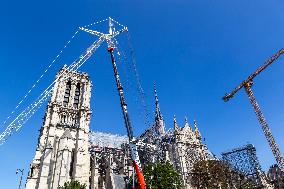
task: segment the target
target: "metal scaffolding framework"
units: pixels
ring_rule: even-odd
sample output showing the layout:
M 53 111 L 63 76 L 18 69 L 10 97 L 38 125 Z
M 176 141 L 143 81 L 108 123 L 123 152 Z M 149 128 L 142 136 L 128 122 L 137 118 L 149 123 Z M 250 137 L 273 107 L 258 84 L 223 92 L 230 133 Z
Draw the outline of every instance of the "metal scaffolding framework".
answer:
M 255 184 L 255 186 L 266 188 L 270 188 L 270 186 L 267 181 L 266 175 L 265 174 L 261 169 L 261 167 L 258 159 L 256 153 L 256 148 L 251 144 L 250 144 L 245 145 L 245 146 L 233 149 L 229 151 L 222 153 L 222 157 L 224 161 L 230 165 L 234 171 L 244 176 L 243 179 L 245 180 L 249 180 Z M 238 179 L 242 178 L 243 177 L 239 177 Z
M 256 151 L 255 147 L 251 144 L 249 144 L 242 147 L 236 148 L 230 151 L 222 153 L 222 158 L 232 166 L 233 166 L 233 168 L 240 171 L 246 175 L 247 176 L 258 176 L 259 172 L 261 171 L 261 167 L 259 163 L 258 159 L 256 155 Z

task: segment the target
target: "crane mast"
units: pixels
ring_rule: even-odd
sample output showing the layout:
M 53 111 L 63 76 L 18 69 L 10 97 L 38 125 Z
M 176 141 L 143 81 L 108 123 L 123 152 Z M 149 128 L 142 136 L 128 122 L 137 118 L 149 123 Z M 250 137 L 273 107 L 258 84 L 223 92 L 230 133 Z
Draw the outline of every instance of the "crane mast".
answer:
M 108 51 L 110 54 L 113 68 L 115 80 L 116 80 L 116 84 L 118 92 L 120 99 L 121 106 L 123 114 L 123 116 L 127 130 L 128 135 L 129 139 L 129 141 L 133 140 L 133 133 L 131 123 L 129 117 L 129 115 L 127 109 L 127 105 L 125 100 L 123 88 L 120 79 L 118 69 L 116 63 L 116 61 L 114 55 L 114 48 L 109 46 Z
M 278 147 L 270 129 L 266 120 L 260 108 L 259 104 L 258 104 L 251 88 L 253 84 L 253 79 L 258 75 L 266 68 L 270 65 L 283 54 L 284 54 L 284 49 L 280 49 L 277 53 L 273 55 L 270 59 L 266 61 L 264 65 L 260 67 L 252 74 L 245 80 L 239 85 L 230 93 L 225 95 L 222 99 L 226 102 L 232 98 L 240 89 L 244 87 L 244 88 L 252 106 L 259 122 L 261 126 L 273 154 L 279 167 L 283 172 L 284 170 L 284 159 L 282 155 L 281 154 L 279 147 Z
M 144 179 L 138 153 L 137 147 L 134 140 L 132 128 L 127 109 L 127 104 L 125 100 L 123 89 L 120 79 L 119 74 L 117 67 L 116 62 L 114 55 L 114 48 L 113 46 L 109 46 L 108 51 L 110 53 L 113 69 L 117 88 L 120 99 L 121 106 L 123 114 L 124 121 L 126 126 L 128 135 L 130 148 L 132 161 L 133 161 L 133 166 L 137 175 L 137 177 L 140 189 L 146 189 L 146 185 Z
M 251 105 L 252 105 L 259 122 L 260 122 L 263 132 L 264 132 L 270 147 L 274 156 L 275 157 L 279 167 L 282 170 L 284 170 L 284 160 L 280 152 L 279 147 L 278 147 L 270 129 L 258 104 L 251 88 L 253 84 L 252 82 L 248 82 L 244 87 L 250 101 Z
M 120 102 L 122 110 L 124 120 L 127 131 L 128 136 L 132 162 L 133 162 L 133 166 L 137 175 L 138 182 L 139 186 L 140 189 L 146 189 L 146 186 L 143 173 L 142 170 L 141 164 L 139 158 L 137 146 L 133 135 L 133 132 L 127 109 L 127 104 L 125 99 L 124 94 L 123 88 L 121 83 L 119 74 L 116 62 L 114 55 L 114 50 L 116 47 L 114 41 L 115 43 L 115 37 L 120 34 L 128 31 L 127 27 L 123 27 L 121 30 L 115 31 L 115 29 L 113 26 L 113 19 L 109 18 L 109 33 L 105 34 L 94 30 L 92 30 L 82 27 L 80 29 L 86 32 L 101 38 L 105 39 L 108 45 L 108 51 L 110 54 L 112 65 L 118 93 L 120 98 Z

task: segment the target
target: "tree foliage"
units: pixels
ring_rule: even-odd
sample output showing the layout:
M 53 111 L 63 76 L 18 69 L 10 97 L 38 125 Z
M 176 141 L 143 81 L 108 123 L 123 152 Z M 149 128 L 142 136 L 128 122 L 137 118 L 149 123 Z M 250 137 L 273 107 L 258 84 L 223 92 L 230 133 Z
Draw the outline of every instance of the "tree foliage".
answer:
M 220 188 L 224 189 L 235 188 L 250 189 L 255 188 L 255 184 L 252 178 L 247 177 L 243 174 L 233 169 L 226 163 L 222 161 L 216 160 L 206 160 L 204 161 L 200 161 L 196 163 L 193 167 L 193 169 L 190 175 L 191 179 L 191 184 L 198 189 L 204 189 L 202 188 L 213 189 Z
M 173 167 L 169 162 L 165 162 L 167 163 L 163 163 L 151 164 L 145 165 L 143 172 L 144 172 L 145 181 L 147 185 L 147 188 L 158 189 L 181 189 L 182 187 L 182 180 L 180 175 Z
M 64 184 L 65 185 L 59 188 L 61 189 L 86 189 L 87 185 L 86 187 L 86 184 L 82 184 L 78 181 L 67 181 L 69 182 L 65 182 Z

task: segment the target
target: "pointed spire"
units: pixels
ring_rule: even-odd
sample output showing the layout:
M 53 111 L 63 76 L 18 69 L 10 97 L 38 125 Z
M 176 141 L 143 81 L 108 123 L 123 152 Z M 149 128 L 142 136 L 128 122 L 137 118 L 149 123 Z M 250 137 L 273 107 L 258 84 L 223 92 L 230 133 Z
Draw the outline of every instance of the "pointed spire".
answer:
M 197 139 L 202 140 L 201 134 L 198 128 L 198 125 L 196 120 L 194 120 L 194 125 L 195 131 L 194 131 L 197 138 Z
M 185 126 L 191 127 L 190 126 L 188 122 L 187 116 L 185 116 Z
M 174 114 L 174 130 L 177 131 L 179 130 L 179 127 L 176 120 L 176 116 Z
M 188 120 L 186 115 L 185 118 L 185 124 L 188 124 Z
M 156 84 L 154 84 L 154 88 L 155 100 L 156 112 L 155 110 L 156 117 L 161 118 L 162 118 L 162 116 L 160 108 L 158 96 L 156 88 Z
M 194 120 L 194 124 L 195 132 L 197 130 L 198 132 L 198 125 L 196 120 Z
M 188 120 L 186 116 L 185 117 L 185 123 L 184 128 L 188 129 L 191 133 L 192 131 L 192 130 L 188 122 Z
M 157 92 L 155 83 L 154 85 L 154 89 L 155 99 L 155 116 L 156 132 L 159 134 L 164 134 L 165 132 L 165 125 L 162 114 L 160 108 Z

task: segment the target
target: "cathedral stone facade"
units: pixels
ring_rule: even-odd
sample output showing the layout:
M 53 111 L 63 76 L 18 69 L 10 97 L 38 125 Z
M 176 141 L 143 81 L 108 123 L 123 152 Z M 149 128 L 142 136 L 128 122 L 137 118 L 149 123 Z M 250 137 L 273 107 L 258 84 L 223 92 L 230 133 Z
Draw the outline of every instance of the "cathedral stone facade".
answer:
M 129 186 L 128 182 L 132 176 L 133 172 L 128 143 L 128 137 L 96 132 L 91 132 L 89 128 L 91 113 L 90 106 L 91 90 L 92 84 L 87 74 L 69 71 L 65 65 L 58 73 L 56 77 L 52 95 L 47 107 L 36 150 L 35 156 L 30 165 L 30 169 L 26 184 L 26 189 L 56 189 L 63 185 L 66 181 L 76 180 L 87 185 L 87 189 L 123 189 Z M 179 127 L 175 117 L 173 124 L 174 130 L 165 131 L 165 123 L 160 108 L 157 93 L 155 89 L 155 97 L 156 107 L 154 125 L 137 138 L 139 154 L 142 164 L 169 161 L 181 175 L 187 189 L 192 188 L 190 185 L 191 171 L 194 163 L 200 160 L 212 159 L 214 158 L 203 142 L 195 120 L 193 129 L 186 119 L 184 127 Z
M 89 127 L 91 114 L 90 105 L 91 89 L 92 85 L 87 74 L 68 71 L 65 65 L 57 75 L 51 98 L 48 104 L 44 119 L 43 125 L 40 130 L 40 134 L 36 151 L 35 156 L 30 166 L 30 169 L 26 184 L 26 189 L 56 189 L 63 185 L 65 181 L 77 180 L 88 185 L 89 187 L 90 167 L 89 138 Z
M 185 188 L 190 189 L 192 188 L 190 183 L 192 174 L 193 165 L 197 162 L 201 160 L 211 160 L 215 159 L 214 155 L 209 151 L 206 145 L 202 142 L 202 138 L 196 121 L 194 121 L 194 130 L 190 125 L 185 117 L 185 122 L 183 127 L 179 127 L 175 116 L 173 123 L 174 130 L 165 131 L 165 123 L 160 109 L 158 97 L 156 90 L 155 91 L 155 100 L 156 104 L 155 117 L 155 122 L 153 125 L 153 127 L 145 131 L 138 139 L 140 142 L 139 148 L 140 156 L 142 164 L 152 163 L 159 162 L 170 162 L 174 167 L 181 175 Z

